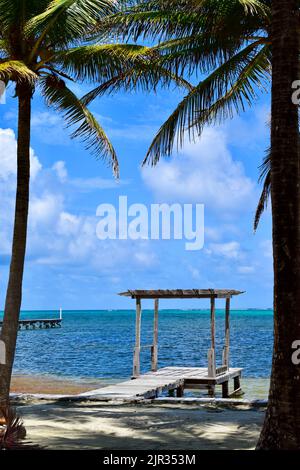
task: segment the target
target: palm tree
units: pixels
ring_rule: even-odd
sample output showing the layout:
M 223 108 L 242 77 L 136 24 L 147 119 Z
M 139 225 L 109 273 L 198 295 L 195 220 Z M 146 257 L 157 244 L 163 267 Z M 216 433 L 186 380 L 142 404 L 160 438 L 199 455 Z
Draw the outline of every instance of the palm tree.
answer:
M 105 20 L 106 27 L 114 28 L 117 33 L 136 40 L 145 37 L 160 41 L 154 49 L 160 52 L 160 61 L 163 66 L 177 73 L 186 73 L 190 76 L 200 73 L 202 80 L 184 98 L 156 135 L 147 153 L 144 163 L 156 164 L 162 156 L 170 156 L 175 145 L 182 146 L 185 134 L 192 138 L 201 133 L 205 125 L 217 123 L 250 105 L 256 97 L 258 89 L 268 87 L 272 68 L 272 102 L 271 149 L 262 166 L 262 175 L 265 179 L 263 191 L 258 207 L 255 222 L 256 227 L 270 193 L 272 200 L 274 261 L 274 340 L 273 362 L 268 409 L 262 433 L 258 445 L 258 449 L 300 449 L 300 389 L 299 385 L 300 367 L 292 363 L 292 343 L 300 338 L 300 222 L 298 109 L 292 103 L 292 82 L 299 77 L 299 0 L 275 0 L 271 1 L 237 0 L 148 0 L 131 2 L 124 8 L 124 12 Z
M 119 36 L 136 40 L 140 38 L 159 42 L 152 50 L 158 52 L 157 60 L 163 68 L 180 75 L 186 73 L 189 77 L 201 75 L 201 81 L 189 91 L 157 133 L 150 146 L 143 163 L 156 164 L 162 156 L 171 156 L 174 147 L 182 147 L 186 135 L 193 140 L 200 135 L 205 126 L 221 122 L 227 118 L 232 118 L 234 114 L 243 111 L 255 101 L 259 92 L 269 89 L 271 68 L 270 25 L 271 17 L 270 0 L 131 0 L 123 2 L 123 11 L 98 23 L 98 28 L 112 30 Z M 270 193 L 270 161 L 267 155 L 261 168 L 261 179 L 263 183 L 263 190 L 258 204 L 253 227 L 257 229 L 261 215 L 266 207 Z M 108 91 L 112 92 L 112 82 L 108 81 L 100 86 L 86 97 L 86 103 Z M 124 82 L 119 80 L 118 85 L 114 84 L 113 91 L 124 87 Z
M 70 88 L 69 83 L 78 82 L 97 83 L 102 80 L 111 80 L 117 75 L 122 77 L 126 89 L 133 87 L 154 88 L 161 79 L 163 83 L 167 83 L 174 77 L 160 68 L 156 69 L 150 64 L 154 53 L 147 48 L 134 45 L 113 43 L 108 45 L 98 33 L 99 41 L 89 41 L 96 24 L 107 15 L 118 12 L 116 2 L 107 0 L 0 0 L 0 79 L 7 85 L 11 82 L 15 88 L 15 94 L 18 100 L 17 176 L 17 185 L 12 253 L 2 329 L 0 339 L 6 345 L 6 365 L 0 365 L 0 403 L 8 401 L 12 369 L 14 359 L 22 294 L 22 283 L 26 245 L 30 173 L 30 143 L 31 101 L 37 88 L 45 98 L 46 104 L 63 113 L 67 126 L 72 127 L 71 137 L 79 137 L 97 157 L 101 157 L 112 167 L 114 174 L 118 176 L 118 163 L 115 151 L 104 131 L 84 102 L 77 97 Z M 185 81 L 175 78 L 178 84 Z
M 271 145 L 270 158 L 273 231 L 274 271 L 274 325 L 275 337 L 270 391 L 267 413 L 258 445 L 258 449 L 291 449 L 298 450 L 300 446 L 300 389 L 299 384 L 300 366 L 292 363 L 292 343 L 300 338 L 300 211 L 299 170 L 299 119 L 297 107 L 292 103 L 291 92 L 292 83 L 299 74 L 299 9 L 297 0 L 272 0 L 272 104 L 271 127 Z

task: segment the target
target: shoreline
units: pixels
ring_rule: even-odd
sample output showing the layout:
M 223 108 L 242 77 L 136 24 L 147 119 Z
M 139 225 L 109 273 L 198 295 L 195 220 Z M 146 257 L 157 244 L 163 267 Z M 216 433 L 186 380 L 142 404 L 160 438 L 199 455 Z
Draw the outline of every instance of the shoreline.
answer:
M 110 384 L 126 380 L 126 378 L 117 378 L 111 379 L 99 378 L 88 378 L 64 377 L 48 375 L 40 375 L 15 373 L 12 378 L 11 393 L 16 394 L 33 394 L 56 395 L 78 395 L 82 393 L 105 387 Z M 242 377 L 241 383 L 244 394 L 243 398 L 251 400 L 263 400 L 268 398 L 269 382 L 269 378 L 254 378 Z M 191 391 L 187 391 L 187 396 L 201 396 L 197 392 L 191 395 Z
M 39 375 L 21 374 L 19 373 L 12 376 L 11 393 L 18 394 L 33 394 L 58 395 L 62 394 L 71 395 L 76 395 L 99 388 L 105 387 L 110 382 L 103 379 L 87 379 L 64 377 L 60 377 L 48 375 Z
M 202 398 L 193 400 L 188 398 L 182 402 L 175 398 L 169 403 L 167 399 L 129 403 L 99 402 L 88 399 L 78 400 L 77 395 L 97 388 L 104 387 L 113 381 L 121 381 L 125 379 L 103 379 L 58 377 L 47 375 L 14 374 L 12 384 L 12 393 L 22 395 L 13 403 L 26 427 L 28 441 L 42 446 L 46 449 L 70 450 L 75 449 L 94 449 L 161 450 L 165 449 L 210 450 L 254 450 L 263 423 L 266 403 L 242 403 L 244 398 L 249 399 L 251 395 L 258 401 L 266 398 L 268 389 L 269 379 L 242 379 L 242 384 L 245 394 L 241 401 L 232 399 L 227 402 L 217 399 L 209 402 Z M 67 400 L 57 395 L 66 395 Z M 188 390 L 184 396 L 190 395 Z

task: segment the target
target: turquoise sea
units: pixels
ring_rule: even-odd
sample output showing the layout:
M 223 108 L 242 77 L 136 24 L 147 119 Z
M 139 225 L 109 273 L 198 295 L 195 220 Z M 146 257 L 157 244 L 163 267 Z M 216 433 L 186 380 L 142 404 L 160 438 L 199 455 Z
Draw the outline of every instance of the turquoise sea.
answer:
M 62 329 L 19 331 L 14 373 L 19 374 L 49 374 L 64 378 L 85 379 L 99 379 L 110 380 L 130 377 L 132 370 L 132 355 L 134 343 L 135 312 L 122 310 L 114 311 L 102 310 L 98 311 L 64 311 Z M 161 310 L 159 318 L 159 366 L 175 365 L 206 366 L 207 351 L 210 346 L 209 310 Z M 272 331 L 273 315 L 272 310 L 231 310 L 231 338 L 230 365 L 244 368 L 244 377 L 253 378 L 266 378 L 270 375 L 273 335 Z M 142 344 L 152 344 L 152 311 L 144 310 L 142 320 Z M 224 337 L 224 311 L 217 311 L 216 319 L 217 327 L 217 335 L 216 342 L 218 359 L 220 363 Z M 22 311 L 22 318 L 53 318 L 58 316 L 58 312 L 38 311 Z M 142 370 L 148 370 L 150 362 L 150 351 L 145 349 L 142 353 Z

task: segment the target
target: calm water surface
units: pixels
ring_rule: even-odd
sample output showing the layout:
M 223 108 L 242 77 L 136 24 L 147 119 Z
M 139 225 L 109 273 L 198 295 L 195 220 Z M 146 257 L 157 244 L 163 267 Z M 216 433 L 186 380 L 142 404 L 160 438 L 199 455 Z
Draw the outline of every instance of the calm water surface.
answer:
M 132 373 L 132 354 L 134 339 L 135 311 L 65 311 L 62 329 L 21 331 L 19 335 L 14 372 L 25 374 L 49 374 L 63 377 L 109 379 L 128 378 Z M 207 351 L 210 346 L 209 338 L 210 334 L 209 311 L 197 310 L 182 311 L 176 310 L 162 310 L 159 319 L 159 366 L 175 365 L 184 366 L 206 366 Z M 231 315 L 231 365 L 244 368 L 244 377 L 253 377 L 267 378 L 270 373 L 272 349 L 272 311 L 261 311 L 257 310 L 233 311 Z M 142 344 L 152 344 L 152 311 L 144 311 L 142 321 Z M 220 363 L 224 337 L 224 313 L 217 310 L 217 335 L 216 342 L 218 361 Z M 22 312 L 22 318 L 46 318 L 58 316 L 51 312 Z M 145 350 L 142 354 L 142 370 L 148 370 L 150 362 L 150 350 Z

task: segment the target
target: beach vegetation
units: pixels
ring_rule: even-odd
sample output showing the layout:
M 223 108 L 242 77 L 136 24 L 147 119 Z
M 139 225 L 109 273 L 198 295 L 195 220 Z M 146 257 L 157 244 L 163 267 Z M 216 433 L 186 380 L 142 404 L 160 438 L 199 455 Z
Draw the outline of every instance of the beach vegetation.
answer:
M 8 406 L 0 408 L 0 451 L 18 450 L 27 449 L 33 450 L 38 448 L 38 446 L 34 445 L 30 442 L 26 440 L 26 430 L 23 423 L 22 419 L 18 415 L 15 409 L 11 407 Z

